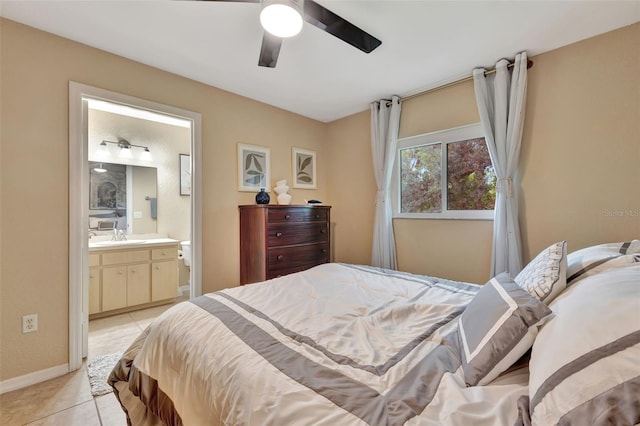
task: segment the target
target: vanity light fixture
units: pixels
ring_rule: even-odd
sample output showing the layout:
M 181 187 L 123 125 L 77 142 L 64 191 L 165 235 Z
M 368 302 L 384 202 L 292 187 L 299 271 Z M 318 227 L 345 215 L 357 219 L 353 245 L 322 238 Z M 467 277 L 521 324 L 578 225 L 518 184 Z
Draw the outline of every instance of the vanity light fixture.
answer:
M 283 38 L 295 36 L 300 32 L 303 25 L 302 13 L 302 9 L 300 0 L 262 0 L 262 9 L 260 15 L 260 22 L 265 30 L 275 36 Z
M 149 148 L 145 146 L 132 144 L 128 141 L 124 139 L 119 139 L 118 142 L 103 140 L 100 144 L 100 149 L 105 149 L 106 151 L 107 144 L 112 144 L 117 145 L 120 149 L 120 156 L 129 158 L 133 157 L 131 151 L 133 147 L 139 148 L 143 149 L 144 153 L 143 155 L 144 159 L 151 160 L 151 154 Z

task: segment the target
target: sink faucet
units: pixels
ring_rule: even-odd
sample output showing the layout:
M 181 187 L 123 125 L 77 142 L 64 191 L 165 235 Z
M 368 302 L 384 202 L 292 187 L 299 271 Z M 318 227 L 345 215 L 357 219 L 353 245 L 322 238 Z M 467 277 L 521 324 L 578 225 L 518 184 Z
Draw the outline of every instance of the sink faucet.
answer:
M 112 241 L 125 241 L 127 240 L 125 231 L 121 229 L 119 230 L 116 228 L 114 228 L 114 234 L 112 238 Z
M 94 236 L 97 236 L 97 233 L 93 231 L 89 230 L 88 233 L 88 238 L 91 239 L 93 235 Z

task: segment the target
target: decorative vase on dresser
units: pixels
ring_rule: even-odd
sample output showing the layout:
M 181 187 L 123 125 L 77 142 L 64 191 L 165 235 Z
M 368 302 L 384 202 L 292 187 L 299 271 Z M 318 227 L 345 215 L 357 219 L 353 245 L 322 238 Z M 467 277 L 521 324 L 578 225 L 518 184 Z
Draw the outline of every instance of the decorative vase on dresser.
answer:
M 256 194 L 255 201 L 256 199 L 256 204 L 269 204 L 270 200 L 270 196 L 266 191 L 265 193 L 265 188 L 260 188 L 260 191 Z
M 330 261 L 330 206 L 320 205 L 245 205 L 239 206 L 240 214 L 240 283 L 245 284 L 263 281 L 303 270 Z

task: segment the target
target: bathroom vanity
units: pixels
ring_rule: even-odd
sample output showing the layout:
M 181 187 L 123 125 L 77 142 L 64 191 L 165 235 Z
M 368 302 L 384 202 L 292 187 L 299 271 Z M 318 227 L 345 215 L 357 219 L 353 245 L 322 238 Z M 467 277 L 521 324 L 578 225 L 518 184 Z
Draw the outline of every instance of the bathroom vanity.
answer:
M 91 318 L 152 306 L 176 298 L 178 294 L 178 253 L 179 241 L 166 238 L 158 239 L 119 241 L 106 241 L 89 244 L 89 314 Z

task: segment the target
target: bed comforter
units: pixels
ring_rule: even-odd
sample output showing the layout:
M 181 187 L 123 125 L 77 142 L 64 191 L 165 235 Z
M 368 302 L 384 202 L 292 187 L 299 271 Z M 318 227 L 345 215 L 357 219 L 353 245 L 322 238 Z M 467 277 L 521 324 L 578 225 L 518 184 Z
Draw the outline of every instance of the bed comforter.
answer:
M 219 291 L 174 306 L 155 320 L 124 354 L 109 380 L 131 424 L 246 425 L 513 425 L 518 418 L 517 399 L 527 393 L 528 371 L 524 368 L 506 373 L 487 386 L 467 387 L 462 377 L 457 318 L 481 286 L 368 267 L 333 263 L 266 282 Z

